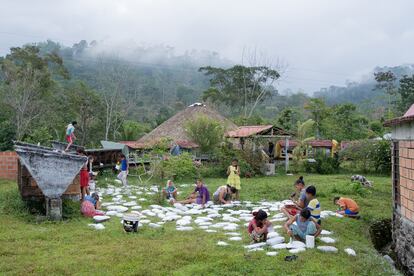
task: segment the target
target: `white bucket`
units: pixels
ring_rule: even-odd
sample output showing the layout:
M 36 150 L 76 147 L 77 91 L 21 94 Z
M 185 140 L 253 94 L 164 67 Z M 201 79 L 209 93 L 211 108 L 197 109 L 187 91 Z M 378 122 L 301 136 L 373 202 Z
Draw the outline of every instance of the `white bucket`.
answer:
M 127 232 L 137 232 L 139 220 L 139 216 L 137 214 L 131 213 L 127 213 L 123 215 L 123 222 L 124 230 Z
M 315 246 L 315 237 L 310 235 L 306 235 L 306 247 L 309 248 L 314 248 Z

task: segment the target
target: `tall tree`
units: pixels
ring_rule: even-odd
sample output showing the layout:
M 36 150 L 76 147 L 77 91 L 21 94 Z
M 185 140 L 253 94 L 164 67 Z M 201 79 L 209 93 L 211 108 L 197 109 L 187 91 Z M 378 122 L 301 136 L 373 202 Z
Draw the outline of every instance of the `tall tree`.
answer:
M 414 105 L 414 75 L 410 76 L 404 76 L 399 81 L 400 85 L 398 89 L 398 92 L 400 96 L 400 102 L 398 106 L 399 107 L 399 111 L 404 112 L 409 109 L 409 108 L 413 103 Z
M 386 72 L 379 71 L 381 72 L 376 72 L 374 73 L 374 77 L 377 83 L 375 88 L 378 89 L 383 90 L 387 93 L 388 97 L 388 108 L 387 116 L 390 120 L 393 116 L 394 118 L 393 110 L 397 105 L 398 100 L 397 95 L 398 92 L 396 83 L 397 79 L 393 72 L 389 71 L 384 71 Z
M 317 98 L 313 98 L 305 105 L 305 109 L 309 111 L 310 112 L 310 116 L 313 120 L 314 122 L 315 134 L 318 140 L 321 136 L 322 123 L 325 118 L 329 116 L 329 111 L 330 113 L 329 107 L 326 105 L 324 100 L 322 99 Z
M 210 100 L 214 103 L 221 103 L 238 110 L 238 112 L 243 112 L 245 117 L 247 118 L 251 117 L 257 105 L 273 95 L 272 94 L 276 91 L 272 84 L 281 76 L 277 71 L 266 66 L 256 66 L 248 67 L 241 65 L 236 65 L 228 69 L 219 68 L 210 66 L 206 67 L 202 67 L 198 70 L 210 78 L 210 88 L 204 91 L 203 98 L 205 100 Z
M 41 113 L 44 108 L 43 104 L 45 99 L 49 94 L 53 88 L 55 83 L 51 76 L 53 71 L 66 78 L 68 77 L 67 72 L 63 65 L 62 59 L 55 53 L 50 53 L 43 56 L 39 54 L 39 48 L 34 46 L 25 46 L 21 47 L 11 48 L 10 54 L 0 60 L 0 78 L 4 81 L 1 87 L 1 95 L 5 104 L 12 108 L 14 112 L 14 120 L 16 127 L 16 138 L 20 140 L 28 133 L 31 124 Z

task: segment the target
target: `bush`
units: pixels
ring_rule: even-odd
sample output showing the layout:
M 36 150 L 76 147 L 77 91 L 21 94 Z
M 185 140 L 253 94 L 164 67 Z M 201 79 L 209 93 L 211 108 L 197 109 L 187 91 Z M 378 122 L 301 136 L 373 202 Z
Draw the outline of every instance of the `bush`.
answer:
M 336 156 L 334 157 L 327 156 L 321 153 L 316 156 L 315 161 L 317 161 L 312 163 L 310 162 L 304 162 L 303 166 L 306 172 L 308 173 L 329 174 L 333 174 L 338 172 L 340 164 L 338 159 Z
M 231 162 L 235 157 L 238 161 L 240 168 L 241 176 L 248 174 L 253 175 L 259 172 L 261 168 L 255 168 L 250 164 L 259 164 L 259 162 L 256 162 L 252 159 L 256 158 L 250 153 L 248 154 L 244 152 L 239 150 L 231 149 L 223 147 L 217 150 L 215 155 L 217 162 L 217 166 L 221 172 L 221 176 L 227 176 L 227 169 Z
M 193 162 L 191 155 L 188 153 L 184 153 L 177 156 L 171 156 L 166 160 L 161 161 L 161 167 L 164 177 L 178 179 L 196 178 L 196 168 Z
M 373 140 L 362 140 L 360 141 L 356 141 L 352 143 L 345 149 L 341 151 L 339 156 L 341 161 L 350 161 L 351 167 L 354 170 L 360 171 L 364 173 L 373 172 L 385 174 L 389 174 L 391 170 L 391 152 L 390 148 L 391 146 L 390 141 L 386 140 L 375 141 Z

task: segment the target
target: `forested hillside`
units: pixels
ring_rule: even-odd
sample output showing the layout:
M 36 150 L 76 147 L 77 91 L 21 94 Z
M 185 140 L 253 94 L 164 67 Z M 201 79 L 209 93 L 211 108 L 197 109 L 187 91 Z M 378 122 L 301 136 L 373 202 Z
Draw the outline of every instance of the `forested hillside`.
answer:
M 280 94 L 276 82 L 281 76 L 277 69 L 259 64 L 252 66 L 237 65 L 220 57 L 218 53 L 192 50 L 178 55 L 170 46 L 121 45 L 109 46 L 102 42 L 80 42 L 68 47 L 52 41 L 30 45 L 11 48 L 10 53 L 0 59 L 0 149 L 9 149 L 13 139 L 45 144 L 52 139 L 63 140 L 66 125 L 73 120 L 77 120 L 78 143 L 89 146 L 97 146 L 100 140 L 135 140 L 190 104 L 200 101 L 205 101 L 238 124 L 275 124 L 293 132 L 297 131 L 298 123 L 310 119 L 315 120 L 314 133 L 319 138 L 343 140 L 358 139 L 382 135 L 384 131 L 381 121 L 389 117 L 401 114 L 410 102 L 414 81 L 412 77 L 413 66 L 404 66 L 389 68 L 376 68 L 373 72 L 388 72 L 387 74 L 370 76 L 366 82 L 351 83 L 346 87 L 330 87 L 317 92 L 311 97 L 303 93 Z

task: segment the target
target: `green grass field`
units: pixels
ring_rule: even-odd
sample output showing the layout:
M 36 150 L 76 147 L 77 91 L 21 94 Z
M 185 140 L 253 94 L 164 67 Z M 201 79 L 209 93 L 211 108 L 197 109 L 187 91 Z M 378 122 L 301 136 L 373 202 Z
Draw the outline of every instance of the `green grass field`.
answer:
M 289 254 L 287 250 L 283 250 L 275 257 L 267 257 L 264 252 L 247 252 L 238 241 L 227 247 L 216 246 L 217 240 L 228 240 L 223 233 L 211 234 L 198 229 L 188 233 L 176 231 L 174 221 L 159 229 L 144 227 L 136 234 L 125 234 L 119 219 L 115 217 L 105 223 L 106 229 L 102 231 L 97 231 L 86 226 L 91 220 L 74 213 L 71 218 L 59 223 L 45 222 L 36 222 L 35 216 L 29 214 L 20 199 L 15 182 L 0 181 L 0 274 L 84 275 L 322 275 L 391 275 L 396 273 L 373 248 L 368 233 L 369 224 L 377 218 L 391 218 L 391 182 L 389 177 L 369 177 L 374 183 L 374 188 L 368 191 L 351 187 L 349 177 L 345 175 L 322 176 L 318 175 L 305 175 L 305 183 L 316 185 L 323 210 L 335 210 L 331 198 L 337 194 L 355 198 L 360 205 L 362 218 L 359 220 L 331 217 L 323 221 L 323 228 L 334 232 L 334 237 L 339 240 L 335 245 L 340 251 L 336 254 L 323 253 L 314 249 L 298 254 L 299 258 L 292 262 L 284 262 L 284 257 Z M 263 199 L 270 200 L 284 200 L 293 192 L 293 183 L 297 176 L 275 176 L 242 180 L 242 200 L 258 201 Z M 216 187 L 225 183 L 225 179 L 204 179 L 212 193 Z M 352 247 L 357 253 L 357 257 L 351 257 L 342 252 L 345 247 Z M 243 244 L 249 244 L 248 236 L 243 230 Z M 189 186 L 181 194 L 182 198 L 190 190 Z M 144 206 L 154 203 L 149 201 Z

